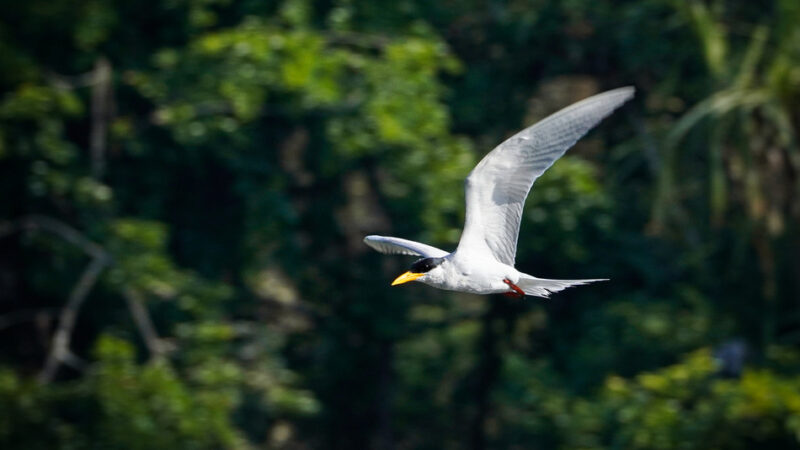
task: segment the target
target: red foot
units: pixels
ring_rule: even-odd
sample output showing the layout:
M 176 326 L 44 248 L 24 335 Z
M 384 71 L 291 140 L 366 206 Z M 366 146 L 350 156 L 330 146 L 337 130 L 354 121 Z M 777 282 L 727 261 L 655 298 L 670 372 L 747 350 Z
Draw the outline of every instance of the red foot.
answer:
M 504 278 L 503 282 L 507 284 L 513 291 L 502 293 L 506 296 L 512 298 L 520 298 L 525 296 L 525 292 L 516 285 L 509 280 Z

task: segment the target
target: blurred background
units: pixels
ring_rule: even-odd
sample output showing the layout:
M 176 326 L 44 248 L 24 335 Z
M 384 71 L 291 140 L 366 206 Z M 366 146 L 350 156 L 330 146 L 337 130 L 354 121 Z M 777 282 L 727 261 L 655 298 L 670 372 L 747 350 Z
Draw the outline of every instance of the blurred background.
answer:
M 800 222 L 800 1 L 444 0 L 163 0 L 158 2 L 30 0 L 0 5 L 0 448 L 10 448 L 563 449 L 692 449 L 797 448 L 800 444 Z M 547 278 L 611 278 L 610 282 L 567 290 L 546 301 L 446 293 L 418 284 L 388 287 L 414 259 L 379 255 L 360 242 L 365 234 L 395 235 L 454 249 L 464 215 L 463 179 L 479 159 L 505 137 L 576 100 L 622 85 L 636 85 L 637 97 L 605 121 L 538 180 L 524 212 L 517 267 Z

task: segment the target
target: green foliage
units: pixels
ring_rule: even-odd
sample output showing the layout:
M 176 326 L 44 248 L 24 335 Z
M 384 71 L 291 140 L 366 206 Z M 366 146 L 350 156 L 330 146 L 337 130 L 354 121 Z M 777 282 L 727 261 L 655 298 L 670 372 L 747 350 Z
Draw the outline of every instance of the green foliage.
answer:
M 134 350 L 129 343 L 109 336 L 98 338 L 95 367 L 83 379 L 66 383 L 58 388 L 47 388 L 23 381 L 9 371 L 3 372 L 2 391 L 4 409 L 0 439 L 7 444 L 23 448 L 53 447 L 66 448 L 121 448 L 166 448 L 173 447 L 196 448 L 243 448 L 248 447 L 231 421 L 231 411 L 239 402 L 235 391 L 223 389 L 218 382 L 187 383 L 168 365 L 161 361 L 139 366 L 135 361 Z M 88 428 L 72 421 L 81 417 L 91 418 L 92 424 Z
M 562 391 L 551 369 L 527 364 L 519 355 L 511 355 L 504 365 L 505 378 L 501 414 L 506 425 L 498 434 L 498 440 L 559 442 L 561 448 L 631 448 L 654 449 L 693 448 L 751 448 L 758 445 L 791 446 L 797 438 L 798 377 L 786 377 L 767 370 L 747 370 L 739 380 L 722 379 L 717 376 L 717 366 L 708 349 L 700 349 L 687 355 L 680 363 L 652 372 L 642 373 L 631 379 L 614 375 L 609 377 L 596 395 L 585 399 L 571 399 Z
M 704 448 L 708 446 L 719 448 L 749 448 L 755 445 L 790 445 L 797 440 L 798 402 L 798 378 L 786 377 L 764 370 L 746 370 L 738 381 L 715 378 L 715 364 L 707 348 L 690 354 L 682 363 L 651 373 L 644 373 L 631 380 L 613 377 L 608 380 L 601 395 L 603 404 L 607 405 L 611 421 L 607 426 L 617 431 L 614 444 L 629 448 Z
M 158 362 L 142 367 L 135 365 L 133 350 L 128 343 L 110 337 L 100 337 L 96 352 L 99 366 L 90 377 L 91 389 L 96 391 L 102 418 L 98 426 L 105 431 L 96 442 L 109 447 L 128 447 L 132 446 L 167 448 L 174 447 L 199 448 L 222 447 L 230 448 L 243 447 L 244 443 L 231 423 L 230 412 L 240 400 L 234 391 L 224 389 L 224 382 L 215 381 L 212 377 L 195 381 L 198 386 L 188 387 L 168 365 Z

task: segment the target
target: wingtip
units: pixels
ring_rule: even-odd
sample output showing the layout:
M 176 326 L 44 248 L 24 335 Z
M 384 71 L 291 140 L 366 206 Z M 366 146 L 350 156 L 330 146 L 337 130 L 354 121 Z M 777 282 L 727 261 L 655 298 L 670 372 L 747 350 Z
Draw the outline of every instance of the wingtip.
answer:
M 606 94 L 620 94 L 627 99 L 633 98 L 636 92 L 636 88 L 631 85 L 627 85 L 629 86 L 624 86 L 607 91 Z
M 604 117 L 613 111 L 632 99 L 635 95 L 636 90 L 634 86 L 623 86 L 596 94 L 565 109 L 573 108 L 577 105 L 585 106 L 586 105 L 594 105 L 601 104 L 606 112 L 603 116 Z
M 627 95 L 629 98 L 633 98 L 635 96 L 636 92 L 636 88 L 633 86 L 626 86 L 622 88 L 627 94 Z
M 378 236 L 374 235 L 366 235 L 362 240 L 363 243 L 369 247 L 374 249 L 380 251 L 375 245 L 376 241 L 375 238 Z

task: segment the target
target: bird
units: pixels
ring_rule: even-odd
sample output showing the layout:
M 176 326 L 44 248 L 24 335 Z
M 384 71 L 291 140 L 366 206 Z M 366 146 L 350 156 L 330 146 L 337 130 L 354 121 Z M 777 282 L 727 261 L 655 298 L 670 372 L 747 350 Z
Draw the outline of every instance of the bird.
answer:
M 540 176 L 587 132 L 634 96 L 635 90 L 631 85 L 597 94 L 573 104 L 516 133 L 489 152 L 468 175 L 465 182 L 466 211 L 464 227 L 456 251 L 448 252 L 429 245 L 397 237 L 370 235 L 364 238 L 365 244 L 382 253 L 419 256 L 408 270 L 393 281 L 392 286 L 414 281 L 440 289 L 478 294 L 501 294 L 516 298 L 531 296 L 546 298 L 551 294 L 573 286 L 582 285 L 608 279 L 577 279 L 569 280 L 540 278 L 518 271 L 515 267 L 516 251 L 524 203 L 536 179 Z

